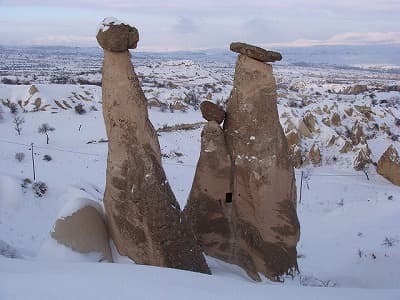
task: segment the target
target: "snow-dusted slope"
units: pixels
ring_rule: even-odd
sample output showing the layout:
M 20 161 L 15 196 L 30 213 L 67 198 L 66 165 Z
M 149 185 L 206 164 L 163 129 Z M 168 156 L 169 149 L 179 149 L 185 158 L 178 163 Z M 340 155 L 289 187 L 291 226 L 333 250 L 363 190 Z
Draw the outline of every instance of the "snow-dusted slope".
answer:
M 169 297 L 177 299 L 181 296 L 240 299 L 244 297 L 259 298 L 269 295 L 283 299 L 297 297 L 308 299 L 400 299 L 400 290 L 384 290 L 400 288 L 400 234 L 398 217 L 400 213 L 400 189 L 376 173 L 375 165 L 371 164 L 364 170 L 369 175 L 353 170 L 353 161 L 360 146 L 355 145 L 348 153 L 339 153 L 345 139 L 350 139 L 348 133 L 357 121 L 363 127 L 373 162 L 377 161 L 382 152 L 392 143 L 398 150 L 400 92 L 392 88 L 398 83 L 399 74 L 365 72 L 337 69 L 280 66 L 274 69 L 278 79 L 279 111 L 283 128 L 295 127 L 307 113 L 312 113 L 317 123 L 317 130 L 310 137 L 302 137 L 299 144 L 306 159 L 311 145 L 317 144 L 321 150 L 322 164 L 316 167 L 307 161 L 296 173 L 299 203 L 298 209 L 301 225 L 301 240 L 298 247 L 300 274 L 293 279 L 287 277 L 284 284 L 255 284 L 249 281 L 240 269 L 208 258 L 214 276 L 206 276 L 178 271 L 130 265 L 85 263 L 99 260 L 96 255 L 77 256 L 68 249 L 51 241 L 49 233 L 58 215 L 66 203 L 74 199 L 87 198 L 101 204 L 104 189 L 107 152 L 106 137 L 101 110 L 101 88 L 97 86 L 44 84 L 12 85 L 0 84 L 0 107 L 3 111 L 0 123 L 0 298 L 55 298 L 91 298 L 95 293 L 109 300 L 112 286 L 121 291 L 121 299 L 134 295 L 152 298 L 163 298 L 166 289 L 170 291 Z M 136 67 L 147 96 L 167 105 L 149 107 L 150 118 L 156 128 L 168 129 L 159 133 L 164 165 L 168 178 L 182 208 L 190 190 L 199 153 L 201 128 L 176 131 L 170 126 L 203 122 L 201 115 L 186 98 L 191 91 L 197 95 L 196 102 L 208 98 L 218 102 L 229 95 L 233 70 L 229 73 L 220 66 L 209 68 L 187 61 L 168 61 Z M 45 193 L 34 189 L 30 143 L 34 143 L 36 182 L 43 182 L 48 186 Z M 16 103 L 19 117 L 25 118 L 20 136 L 14 129 L 15 116 L 9 112 L 10 103 Z M 38 133 L 38 127 L 45 122 L 56 130 L 49 132 L 49 145 L 45 135 Z M 369 89 L 356 95 L 345 92 L 357 84 L 365 84 Z M 340 116 L 340 125 L 327 125 L 326 119 L 331 120 L 335 112 Z M 168 105 L 177 101 L 185 105 L 186 109 L 170 109 Z M 86 113 L 78 114 L 74 108 L 81 103 Z M 333 135 L 342 136 L 332 145 L 327 145 Z M 16 153 L 24 153 L 24 158 L 20 161 L 15 159 Z M 304 286 L 327 286 L 323 289 L 304 288 Z M 52 156 L 50 161 L 44 160 L 44 155 Z M 345 113 L 353 107 L 353 115 Z M 71 285 L 62 287 L 66 279 Z M 362 110 L 366 107 L 371 119 Z M 118 256 L 117 262 L 127 261 Z M 299 185 L 303 174 L 303 186 Z M 377 289 L 372 291 L 358 288 Z

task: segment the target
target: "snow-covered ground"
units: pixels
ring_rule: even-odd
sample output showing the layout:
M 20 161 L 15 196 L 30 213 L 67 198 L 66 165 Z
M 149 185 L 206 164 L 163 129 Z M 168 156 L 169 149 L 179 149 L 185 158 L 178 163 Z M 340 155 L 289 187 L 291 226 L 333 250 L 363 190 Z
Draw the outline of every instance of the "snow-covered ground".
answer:
M 343 154 L 338 151 L 343 146 L 340 140 L 333 146 L 326 146 L 332 135 L 345 137 L 345 131 L 359 121 L 368 137 L 368 145 L 372 152 L 372 159 L 375 163 L 390 144 L 400 149 L 397 137 L 400 133 L 395 120 L 399 118 L 400 92 L 387 89 L 399 82 L 399 75 L 395 73 L 358 72 L 353 70 L 306 67 L 280 66 L 275 69 L 279 86 L 279 110 L 283 127 L 287 129 L 289 123 L 296 125 L 307 111 L 312 112 L 317 120 L 318 131 L 308 138 L 302 138 L 300 145 L 306 154 L 313 144 L 320 146 L 323 165 L 316 167 L 308 163 L 296 171 L 299 204 L 298 210 L 301 226 L 301 239 L 298 246 L 300 274 L 281 283 L 272 283 L 267 280 L 258 284 L 251 282 L 239 268 L 208 258 L 213 275 L 209 276 L 187 272 L 134 265 L 119 256 L 116 264 L 96 263 L 97 256 L 77 254 L 51 240 L 50 233 L 57 217 L 68 202 L 81 198 L 90 198 L 101 205 L 104 190 L 107 149 L 106 136 L 101 110 L 101 88 L 93 85 L 35 83 L 36 90 L 30 85 L 12 85 L 0 84 L 0 156 L 0 299 L 86 299 L 95 297 L 100 299 L 141 297 L 146 299 L 225 298 L 237 299 L 270 297 L 276 299 L 400 299 L 400 188 L 378 175 L 372 163 L 366 170 L 368 176 L 353 169 L 353 161 L 358 149 Z M 180 61 L 175 59 L 142 65 L 138 68 L 147 97 L 169 104 L 179 101 L 186 106 L 186 112 L 155 107 L 149 109 L 150 118 L 156 128 L 202 122 L 201 113 L 193 108 L 193 103 L 183 100 L 191 90 L 197 94 L 200 101 L 208 97 L 215 101 L 226 99 L 231 88 L 232 73 L 216 64 L 200 65 L 186 59 Z M 159 132 L 164 165 L 168 178 L 182 209 L 190 190 L 199 153 L 201 128 L 191 130 Z M 355 109 L 353 115 L 344 117 L 348 108 L 356 105 L 371 107 L 373 119 L 369 120 Z M 34 191 L 31 144 L 33 143 L 36 182 L 44 182 L 49 189 L 44 193 Z M 340 93 L 346 88 L 355 84 L 366 84 L 370 91 L 354 95 Z M 335 111 L 342 117 L 340 126 L 326 126 L 322 119 L 331 117 Z M 44 122 L 56 130 L 49 132 L 49 145 L 38 129 Z M 16 115 L 23 118 L 21 135 L 13 128 Z M 18 114 L 10 114 L 9 103 L 17 103 Z M 86 113 L 78 114 L 74 107 L 80 104 Z M 23 153 L 21 162 L 15 158 L 16 153 Z M 380 130 L 385 122 L 391 131 Z M 51 161 L 43 160 L 45 155 L 50 155 Z M 299 186 L 303 171 L 303 187 Z

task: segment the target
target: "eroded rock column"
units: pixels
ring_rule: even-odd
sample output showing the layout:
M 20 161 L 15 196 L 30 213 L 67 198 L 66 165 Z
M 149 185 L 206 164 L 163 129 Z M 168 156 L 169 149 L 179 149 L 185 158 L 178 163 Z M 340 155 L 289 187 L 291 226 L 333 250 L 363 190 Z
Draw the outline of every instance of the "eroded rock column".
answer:
M 288 144 L 278 118 L 276 85 L 271 65 L 264 62 L 271 62 L 281 59 L 281 54 L 241 43 L 235 43 L 230 46 L 232 51 L 240 53 L 236 66 L 233 89 L 227 105 L 223 136 L 216 124 L 212 125 L 214 129 L 210 134 L 210 121 L 202 133 L 202 148 L 191 193 L 185 212 L 185 217 L 192 223 L 197 239 L 207 254 L 242 267 L 253 280 L 260 280 L 259 272 L 273 280 L 280 280 L 282 275 L 294 273 L 298 269 L 296 245 L 299 239 L 300 228 L 296 212 L 296 188 L 293 168 L 290 163 L 288 153 Z M 215 146 L 213 152 L 207 152 L 211 140 Z M 225 162 L 229 155 L 230 163 Z
M 107 168 L 106 188 L 104 199 L 109 229 L 113 240 L 120 254 L 128 256 L 137 263 L 158 266 L 175 268 L 206 273 L 210 273 L 200 248 L 195 241 L 192 231 L 182 220 L 181 210 L 170 187 L 161 164 L 161 151 L 156 133 L 148 118 L 147 102 L 131 62 L 131 58 L 128 48 L 135 48 L 139 39 L 138 30 L 114 19 L 105 19 L 97 35 L 97 40 L 104 50 L 103 77 L 102 83 L 103 103 L 103 113 L 109 142 Z

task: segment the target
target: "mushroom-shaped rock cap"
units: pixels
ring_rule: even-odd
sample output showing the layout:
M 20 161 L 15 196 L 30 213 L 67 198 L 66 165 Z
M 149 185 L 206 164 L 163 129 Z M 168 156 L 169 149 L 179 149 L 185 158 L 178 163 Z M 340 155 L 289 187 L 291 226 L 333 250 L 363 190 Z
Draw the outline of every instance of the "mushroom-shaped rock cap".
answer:
M 114 18 L 105 18 L 100 25 L 99 30 L 96 37 L 98 42 L 102 48 L 111 51 L 117 52 L 121 52 L 125 51 L 129 49 L 135 49 L 139 40 L 139 33 L 137 29 L 118 20 Z
M 273 51 L 269 51 L 262 48 L 244 43 L 238 42 L 234 42 L 230 44 L 230 50 L 234 52 L 242 54 L 259 61 L 264 62 L 272 62 L 279 61 L 282 59 L 282 55 L 280 53 Z
M 225 118 L 225 111 L 220 107 L 212 102 L 208 101 L 204 101 L 200 104 L 200 108 L 203 118 L 207 120 L 208 121 L 214 121 L 218 123 L 219 124 L 221 124 Z

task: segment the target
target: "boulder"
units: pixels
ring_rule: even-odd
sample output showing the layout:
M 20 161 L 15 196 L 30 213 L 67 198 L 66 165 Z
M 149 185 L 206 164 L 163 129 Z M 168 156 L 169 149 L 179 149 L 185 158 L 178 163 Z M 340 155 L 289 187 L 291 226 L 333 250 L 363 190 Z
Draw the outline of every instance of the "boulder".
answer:
M 340 125 L 341 121 L 340 115 L 336 112 L 334 113 L 333 114 L 331 118 L 331 120 L 330 120 L 332 125 L 337 127 L 338 126 Z
M 297 128 L 298 131 L 302 137 L 310 137 L 312 136 L 312 132 L 310 131 L 306 125 L 303 120 L 299 120 L 299 122 Z
M 308 157 L 311 162 L 314 166 L 317 166 L 321 164 L 322 158 L 320 151 L 320 150 L 317 144 L 313 144 L 309 152 L 309 156 Z
M 349 140 L 341 138 L 344 142 L 344 143 L 342 147 L 339 151 L 341 153 L 346 153 L 350 152 L 353 148 L 353 144 Z
M 371 152 L 367 144 L 365 146 L 358 150 L 358 152 L 355 158 L 353 163 L 353 167 L 356 171 L 360 171 L 365 170 L 365 169 L 367 165 L 368 164 L 372 162 L 370 155 L 371 155 Z
M 225 112 L 221 107 L 214 103 L 209 101 L 204 101 L 200 104 L 200 108 L 203 118 L 207 120 L 208 121 L 214 121 L 220 124 L 224 121 L 225 117 Z
M 230 50 L 237 53 L 248 56 L 249 57 L 262 62 L 272 62 L 279 61 L 282 59 L 282 55 L 280 53 L 273 51 L 269 51 L 262 48 L 244 43 L 238 42 L 234 42 L 230 44 Z
M 358 121 L 356 121 L 352 128 L 351 134 L 351 138 L 353 145 L 357 145 L 361 143 L 365 143 L 365 137 L 364 133 L 363 128 Z
M 352 116 L 354 110 L 351 106 L 350 108 L 344 110 L 345 112 L 348 116 Z
M 375 114 L 372 109 L 372 108 L 365 105 L 364 106 L 354 105 L 355 109 L 366 117 L 368 121 L 374 121 L 373 115 L 375 115 Z
M 335 143 L 337 139 L 338 138 L 334 135 L 332 135 L 327 144 L 328 147 L 333 146 Z
M 295 129 L 293 130 L 292 130 L 287 134 L 286 135 L 287 142 L 289 147 L 293 145 L 298 144 L 300 143 L 300 139 L 299 134 Z
M 189 108 L 187 106 L 180 101 L 175 101 L 175 102 L 170 104 L 169 107 L 170 109 L 180 111 L 185 111 Z
M 343 89 L 342 93 L 344 94 L 353 95 L 357 95 L 368 91 L 368 89 L 367 85 L 355 84 L 357 85 L 346 87 L 348 88 Z
M 98 209 L 91 205 L 87 205 L 74 212 L 68 216 L 59 218 L 56 222 L 53 231 L 50 233 L 53 239 L 79 253 L 85 253 L 96 252 L 101 253 L 104 260 L 112 262 L 112 256 L 109 244 L 109 237 L 106 225 L 104 221 L 102 213 L 98 211 Z
M 161 153 L 157 134 L 148 117 L 147 101 L 131 62 L 131 57 L 129 51 L 116 52 L 105 49 L 104 54 L 102 86 L 103 113 L 108 139 L 108 155 L 104 201 L 110 234 L 120 254 L 127 256 L 137 263 L 141 264 L 174 268 L 206 273 L 210 272 L 202 253 L 201 249 L 197 244 L 189 225 L 182 221 L 182 213 L 167 179 L 161 163 Z M 106 32 L 112 33 L 111 26 Z M 128 34 L 125 39 L 130 39 Z
M 211 144 L 217 149 L 215 153 L 209 152 L 211 162 L 204 163 L 205 154 L 202 152 L 187 207 L 188 217 L 197 238 L 207 254 L 222 260 L 242 267 L 253 280 L 260 280 L 259 272 L 273 280 L 279 280 L 283 274 L 292 274 L 298 270 L 296 245 L 299 239 L 300 228 L 296 212 L 296 189 L 294 171 L 289 159 L 287 142 L 279 120 L 277 106 L 276 83 L 272 73 L 272 66 L 243 55 L 239 55 L 234 76 L 234 86 L 228 102 L 223 137 L 217 127 Z M 207 128 L 207 133 L 202 135 L 202 151 L 210 148 L 207 136 L 210 136 Z M 209 220 L 199 226 L 197 215 L 204 216 L 201 220 Z M 213 180 L 218 180 L 220 188 L 214 187 Z M 231 160 L 229 167 L 226 162 L 227 152 Z M 200 176 L 201 165 L 206 167 Z M 196 206 L 201 205 L 203 200 L 206 204 L 200 208 Z
M 297 145 L 292 145 L 289 149 L 289 155 L 291 163 L 292 164 L 294 168 L 298 169 L 302 166 L 303 162 L 302 152 L 299 146 Z
M 377 173 L 378 173 L 387 179 L 394 184 L 400 186 L 400 159 L 397 151 L 393 145 L 390 145 L 380 158 L 377 165 Z
M 39 92 L 39 91 L 35 85 L 31 85 L 29 89 L 29 93 L 31 96 L 34 95 L 34 94 Z
M 98 42 L 103 49 L 116 52 L 123 52 L 129 49 L 135 49 L 139 40 L 139 33 L 137 29 L 129 25 L 125 24 L 120 21 L 113 18 L 105 18 L 101 24 L 96 37 Z
M 317 121 L 314 115 L 309 111 L 307 111 L 303 117 L 303 122 L 308 129 L 311 133 L 317 132 Z

